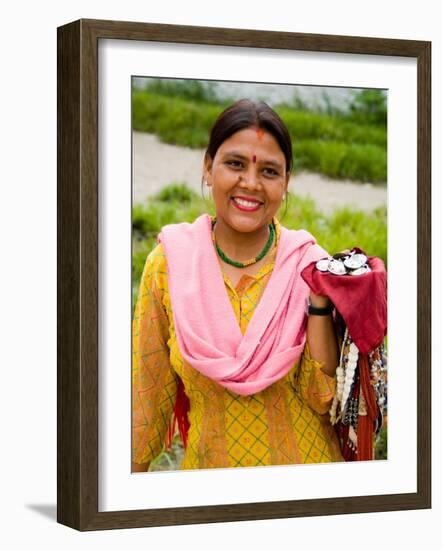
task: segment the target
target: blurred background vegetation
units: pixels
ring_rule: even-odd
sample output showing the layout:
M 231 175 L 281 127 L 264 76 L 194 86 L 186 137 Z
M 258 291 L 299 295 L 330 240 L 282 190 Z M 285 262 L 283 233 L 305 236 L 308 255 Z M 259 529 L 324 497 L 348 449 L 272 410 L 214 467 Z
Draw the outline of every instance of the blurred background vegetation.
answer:
M 293 141 L 294 168 L 314 171 L 336 179 L 348 179 L 385 185 L 387 178 L 387 97 L 384 90 L 357 90 L 349 94 L 345 102 L 335 103 L 325 91 L 313 105 L 301 97 L 299 91 L 293 91 L 290 98 L 282 98 L 271 106 L 285 122 Z M 143 87 L 134 86 L 132 97 L 132 121 L 134 130 L 156 134 L 163 142 L 194 148 L 206 147 L 209 132 L 216 118 L 235 98 L 226 96 L 218 96 L 215 82 L 153 79 L 146 82 Z
M 336 179 L 344 178 L 360 182 L 369 182 L 385 186 L 387 178 L 387 97 L 383 90 L 360 90 L 347 93 L 345 101 L 337 104 L 324 92 L 312 103 L 295 91 L 291 95 L 271 104 L 287 125 L 293 140 L 295 167 L 317 172 Z M 133 130 L 157 135 L 164 142 L 194 148 L 206 148 L 209 131 L 219 113 L 236 99 L 225 93 L 220 95 L 214 82 L 166 79 L 141 79 L 134 83 L 132 94 L 132 116 Z M 329 214 L 324 214 L 311 199 L 290 195 L 286 204 L 282 204 L 278 217 L 285 227 L 296 229 L 302 227 L 314 235 L 320 245 L 331 253 L 358 245 L 370 255 L 381 257 L 387 268 L 387 207 L 381 207 L 369 212 L 345 207 L 337 209 Z M 170 223 L 191 222 L 202 213 L 214 214 L 213 203 L 191 189 L 185 181 L 165 182 L 162 190 L 141 203 L 133 204 L 132 221 L 132 304 L 134 309 L 140 279 L 146 257 L 155 245 L 157 236 L 163 226 Z M 176 434 L 171 451 L 164 450 L 151 465 L 150 471 L 178 469 L 183 455 L 182 444 Z M 376 459 L 387 459 L 387 429 L 385 424 L 376 442 Z

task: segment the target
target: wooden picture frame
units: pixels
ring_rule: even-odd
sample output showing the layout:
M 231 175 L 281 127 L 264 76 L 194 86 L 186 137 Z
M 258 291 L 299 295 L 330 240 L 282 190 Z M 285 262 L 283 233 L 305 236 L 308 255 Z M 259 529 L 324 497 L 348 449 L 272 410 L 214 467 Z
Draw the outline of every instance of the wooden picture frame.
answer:
M 58 336 L 57 474 L 58 478 L 57 513 L 58 522 L 82 531 L 89 530 L 264 519 L 429 508 L 431 504 L 431 166 L 431 42 L 323 35 L 96 20 L 79 20 L 58 28 L 58 200 L 57 222 L 58 240 Z M 418 233 L 417 238 L 417 419 L 421 420 L 417 434 L 417 492 L 366 496 L 247 503 L 223 505 L 100 512 L 98 508 L 98 203 L 98 42 L 102 39 L 148 41 L 319 52 L 411 57 L 417 59 L 417 112 L 418 116 L 417 169 L 418 192 L 416 199 Z

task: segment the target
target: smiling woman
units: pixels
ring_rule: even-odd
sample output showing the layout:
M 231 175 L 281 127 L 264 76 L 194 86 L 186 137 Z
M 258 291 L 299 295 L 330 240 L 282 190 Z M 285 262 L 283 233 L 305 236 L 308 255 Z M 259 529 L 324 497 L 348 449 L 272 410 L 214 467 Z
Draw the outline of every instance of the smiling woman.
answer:
M 203 164 L 203 180 L 212 192 L 216 216 L 202 215 L 193 222 L 164 226 L 158 238 L 159 243 L 146 259 L 133 321 L 133 427 L 132 472 L 148 471 L 150 464 L 174 435 L 176 421 L 185 447 L 182 469 L 210 468 L 343 461 L 340 440 L 330 421 L 329 411 L 336 393 L 336 371 L 339 361 L 332 302 L 326 295 L 314 295 L 301 275 L 307 266 L 328 255 L 305 229 L 289 230 L 281 226 L 275 215 L 286 196 L 292 163 L 292 145 L 288 131 L 280 118 L 267 104 L 244 99 L 233 104 L 218 117 L 212 129 Z

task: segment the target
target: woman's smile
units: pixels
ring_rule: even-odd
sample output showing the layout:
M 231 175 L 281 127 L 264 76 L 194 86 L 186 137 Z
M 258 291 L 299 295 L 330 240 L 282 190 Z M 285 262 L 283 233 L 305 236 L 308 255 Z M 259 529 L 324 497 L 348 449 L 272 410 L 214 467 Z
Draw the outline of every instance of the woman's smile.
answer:
M 235 207 L 242 211 L 251 212 L 256 212 L 264 204 L 263 202 L 253 198 L 241 196 L 235 196 L 231 198 L 231 200 Z

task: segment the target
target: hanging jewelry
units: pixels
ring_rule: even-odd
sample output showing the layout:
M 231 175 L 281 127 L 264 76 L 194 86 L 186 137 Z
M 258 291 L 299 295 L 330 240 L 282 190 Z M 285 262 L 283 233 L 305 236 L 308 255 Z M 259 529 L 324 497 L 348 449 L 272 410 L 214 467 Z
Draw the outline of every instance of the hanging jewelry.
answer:
M 358 356 L 359 351 L 355 343 L 351 342 L 349 349 L 349 353 L 347 357 L 347 363 L 345 373 L 345 378 L 342 398 L 341 403 L 341 413 L 344 411 L 353 383 L 355 372 L 357 366 Z
M 336 370 L 336 379 L 337 383 L 335 395 L 329 412 L 331 424 L 334 425 L 340 420 L 344 421 L 346 417 L 351 414 L 347 410 L 349 406 L 353 409 L 355 405 L 350 398 L 351 391 L 354 385 L 355 377 L 357 366 L 359 351 L 356 345 L 352 340 L 348 332 L 348 328 L 346 327 L 343 341 L 341 349 L 339 365 Z
M 380 414 L 380 418 L 376 427 L 376 434 L 379 433 L 383 423 L 383 420 L 387 413 L 387 355 L 384 343 L 382 343 L 368 355 L 369 360 L 371 384 L 373 387 Z
M 334 398 L 332 404 L 330 411 L 330 420 L 332 425 L 336 424 L 341 417 L 341 413 L 337 414 L 337 410 L 338 406 L 342 399 L 345 379 L 344 360 L 344 351 L 348 337 L 348 330 L 346 327 L 343 342 L 341 348 L 339 365 L 336 370 L 336 375 L 337 385 Z

